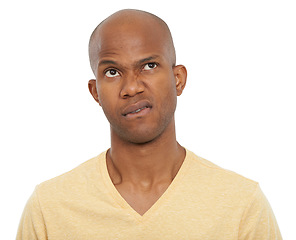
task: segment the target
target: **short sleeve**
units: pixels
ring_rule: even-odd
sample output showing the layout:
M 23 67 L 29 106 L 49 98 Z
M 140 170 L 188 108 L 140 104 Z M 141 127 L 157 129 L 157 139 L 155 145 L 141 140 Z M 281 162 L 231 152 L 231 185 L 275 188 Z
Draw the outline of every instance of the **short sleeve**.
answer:
M 281 240 L 282 238 L 279 228 L 272 210 L 270 205 L 260 188 L 258 184 L 257 187 L 250 202 L 249 203 L 244 212 L 241 220 L 239 232 L 239 240 L 259 240 L 257 239 L 264 240 Z
M 35 189 L 35 190 L 29 199 L 24 209 L 20 222 L 18 229 L 16 240 L 46 240 L 47 238 L 46 229 L 43 217 L 38 198 L 38 185 Z

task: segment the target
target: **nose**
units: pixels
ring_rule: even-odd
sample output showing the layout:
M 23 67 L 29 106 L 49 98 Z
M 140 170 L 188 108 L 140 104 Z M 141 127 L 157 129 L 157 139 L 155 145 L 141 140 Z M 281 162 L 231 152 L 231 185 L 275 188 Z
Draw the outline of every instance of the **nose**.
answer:
M 120 94 L 121 97 L 124 98 L 133 97 L 138 94 L 144 92 L 144 83 L 141 81 L 139 76 L 135 74 L 130 74 L 124 78 L 122 82 L 122 86 Z

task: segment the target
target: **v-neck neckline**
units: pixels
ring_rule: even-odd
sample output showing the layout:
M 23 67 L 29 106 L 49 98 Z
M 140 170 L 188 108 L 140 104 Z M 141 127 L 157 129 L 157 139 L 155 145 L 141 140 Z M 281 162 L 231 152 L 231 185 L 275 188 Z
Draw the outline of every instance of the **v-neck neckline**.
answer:
M 119 206 L 129 214 L 135 217 L 139 221 L 143 221 L 150 217 L 155 212 L 159 209 L 166 200 L 168 200 L 173 191 L 180 183 L 185 173 L 189 166 L 189 157 L 190 153 L 186 148 L 186 155 L 184 160 L 180 168 L 175 177 L 171 183 L 168 187 L 155 203 L 142 215 L 138 213 L 135 209 L 131 207 L 118 191 L 114 185 L 110 177 L 108 170 L 107 171 L 106 155 L 108 151 L 103 152 L 99 161 L 99 168 L 105 185 L 109 193 Z

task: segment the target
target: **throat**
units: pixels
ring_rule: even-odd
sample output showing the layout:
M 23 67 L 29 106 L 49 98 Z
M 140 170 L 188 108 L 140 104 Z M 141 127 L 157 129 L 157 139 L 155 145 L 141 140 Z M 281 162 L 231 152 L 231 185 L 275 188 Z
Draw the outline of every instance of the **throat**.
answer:
M 152 208 L 152 207 L 162 196 L 166 191 L 170 185 L 172 183 L 170 182 L 158 184 L 155 186 L 145 186 L 139 187 L 138 185 L 136 186 L 127 183 L 123 183 L 116 185 L 115 186 L 117 190 L 122 197 L 128 204 L 132 209 L 142 216 L 148 211 Z
M 118 192 L 129 206 L 140 215 L 144 215 L 163 195 L 165 193 L 172 183 L 183 163 L 186 155 L 185 149 L 179 145 L 178 151 L 166 151 L 163 153 L 158 153 L 154 148 L 154 152 L 143 149 L 137 152 L 133 151 L 125 153 L 126 149 L 122 149 L 120 152 L 115 151 L 111 148 L 108 152 L 106 157 L 107 169 L 111 180 Z

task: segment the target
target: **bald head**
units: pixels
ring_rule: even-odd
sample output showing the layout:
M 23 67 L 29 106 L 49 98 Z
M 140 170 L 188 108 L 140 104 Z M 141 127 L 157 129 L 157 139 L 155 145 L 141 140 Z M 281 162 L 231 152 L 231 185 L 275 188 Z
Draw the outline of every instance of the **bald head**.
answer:
M 150 13 L 138 10 L 132 10 L 128 9 L 119 11 L 113 14 L 101 22 L 95 29 L 92 34 L 90 38 L 89 45 L 89 55 L 91 67 L 96 76 L 97 66 L 100 56 L 100 52 L 105 50 L 104 46 L 106 45 L 105 42 L 109 42 L 115 39 L 120 41 L 124 41 L 128 39 L 131 42 L 139 36 L 143 35 L 143 38 L 147 39 L 148 35 L 150 40 L 151 44 L 157 44 L 161 47 L 164 47 L 165 49 L 166 56 L 173 66 L 175 65 L 176 61 L 176 57 L 175 50 L 171 34 L 169 29 L 167 25 L 163 20 L 156 16 Z

